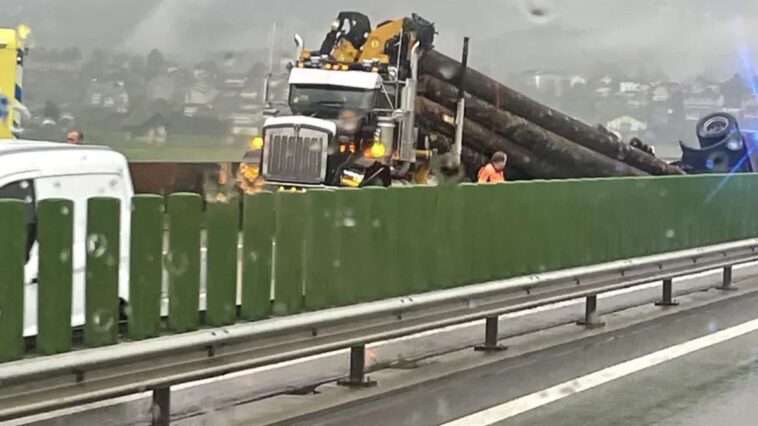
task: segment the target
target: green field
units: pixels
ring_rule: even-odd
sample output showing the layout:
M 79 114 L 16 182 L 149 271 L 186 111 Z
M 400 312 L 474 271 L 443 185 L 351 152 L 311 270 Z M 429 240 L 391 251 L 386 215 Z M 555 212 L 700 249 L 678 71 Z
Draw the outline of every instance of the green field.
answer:
M 122 153 L 131 161 L 199 162 L 237 161 L 241 160 L 246 150 L 246 144 L 240 143 L 230 144 L 223 138 L 191 136 L 170 136 L 165 143 L 158 145 L 132 140 L 126 140 L 125 135 L 118 133 L 106 133 L 88 132 L 87 137 L 87 143 L 91 144 L 108 146 Z

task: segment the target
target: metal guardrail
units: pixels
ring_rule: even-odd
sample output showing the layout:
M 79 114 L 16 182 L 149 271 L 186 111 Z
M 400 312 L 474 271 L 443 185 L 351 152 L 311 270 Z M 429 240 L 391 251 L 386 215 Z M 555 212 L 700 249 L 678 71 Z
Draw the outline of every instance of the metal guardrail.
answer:
M 671 305 L 671 280 L 675 277 L 720 268 L 724 269 L 723 289 L 731 289 L 731 266 L 758 260 L 758 238 L 742 241 L 498 281 L 417 295 L 242 324 L 63 354 L 23 360 L 0 365 L 0 421 L 151 390 L 162 414 L 154 420 L 154 424 L 168 424 L 170 386 L 270 364 L 346 348 L 352 348 L 350 377 L 344 383 L 357 386 L 366 385 L 362 374 L 365 344 L 486 318 L 485 344 L 479 350 L 497 350 L 497 317 L 501 315 L 573 299 L 586 298 L 586 325 L 592 327 L 600 325 L 596 314 L 597 294 L 663 280 L 662 305 Z

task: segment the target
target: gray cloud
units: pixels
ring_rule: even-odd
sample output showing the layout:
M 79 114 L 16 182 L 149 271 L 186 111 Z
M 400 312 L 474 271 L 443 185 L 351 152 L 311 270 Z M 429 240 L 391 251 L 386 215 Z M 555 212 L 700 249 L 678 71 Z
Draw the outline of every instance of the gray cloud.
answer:
M 268 45 L 272 21 L 279 23 L 280 46 L 290 46 L 291 33 L 297 31 L 303 34 L 311 46 L 316 46 L 339 10 L 358 10 L 370 15 L 375 22 L 416 12 L 438 23 L 438 47 L 451 54 L 457 54 L 463 34 L 472 36 L 472 60 L 477 65 L 502 73 L 530 68 L 578 69 L 602 62 L 612 62 L 634 71 L 640 67 L 659 66 L 673 78 L 686 78 L 707 71 L 724 75 L 743 69 L 740 49 L 743 44 L 751 55 L 757 54 L 750 43 L 758 38 L 758 3 L 750 0 L 539 0 L 473 0 L 461 1 L 439 0 L 388 0 L 381 2 L 334 0 L 305 1 L 301 0 L 255 1 L 231 0 L 161 0 L 0 0 L 0 5 L 6 13 L 0 19 L 0 25 L 24 21 L 32 23 L 40 45 L 113 46 L 144 53 L 154 46 L 177 55 L 192 55 L 211 50 L 258 50 Z

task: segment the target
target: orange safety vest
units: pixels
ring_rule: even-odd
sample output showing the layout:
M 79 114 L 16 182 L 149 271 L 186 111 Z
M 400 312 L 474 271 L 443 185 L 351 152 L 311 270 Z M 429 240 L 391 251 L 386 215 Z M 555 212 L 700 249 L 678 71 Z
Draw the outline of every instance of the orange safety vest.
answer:
M 478 183 L 500 183 L 505 182 L 506 179 L 503 171 L 497 171 L 491 163 L 481 168 L 478 174 Z

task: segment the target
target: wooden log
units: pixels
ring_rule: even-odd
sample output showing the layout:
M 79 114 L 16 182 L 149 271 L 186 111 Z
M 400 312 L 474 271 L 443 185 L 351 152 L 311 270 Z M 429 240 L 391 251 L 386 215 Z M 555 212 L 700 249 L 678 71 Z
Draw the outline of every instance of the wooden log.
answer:
M 682 170 L 648 154 L 634 149 L 628 145 L 615 140 L 609 136 L 586 124 L 556 110 L 546 106 L 494 80 L 469 67 L 465 74 L 464 88 L 467 92 L 493 105 L 498 109 L 504 109 L 562 137 L 616 160 L 622 161 L 638 169 L 654 175 L 683 174 Z M 436 51 L 429 51 L 424 54 L 420 62 L 420 73 L 430 75 L 450 83 L 458 82 L 462 68 L 460 63 Z
M 503 151 L 509 155 L 509 162 L 532 178 L 541 179 L 553 179 L 583 177 L 577 171 L 560 163 L 542 160 L 531 151 L 513 142 L 502 136 L 492 132 L 471 120 L 465 120 L 464 127 L 464 139 L 466 144 L 481 153 Z M 421 122 L 446 123 L 455 115 L 451 110 L 423 97 L 418 97 L 416 104 L 417 115 L 421 118 Z M 447 133 L 442 125 L 437 130 L 450 137 L 454 136 L 450 132 L 449 126 Z
M 467 96 L 465 116 L 467 120 L 472 120 L 490 130 L 499 134 L 539 155 L 541 159 L 562 163 L 569 167 L 574 167 L 583 177 L 632 176 L 643 176 L 648 174 L 625 163 L 607 157 L 552 133 L 522 118 L 503 110 L 499 110 L 492 105 L 475 97 Z M 453 110 L 457 105 L 458 89 L 442 80 L 426 75 L 421 78 L 420 91 L 425 97 Z

